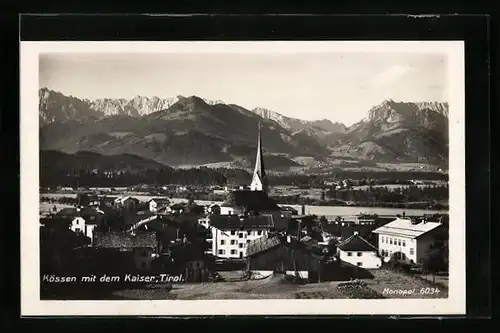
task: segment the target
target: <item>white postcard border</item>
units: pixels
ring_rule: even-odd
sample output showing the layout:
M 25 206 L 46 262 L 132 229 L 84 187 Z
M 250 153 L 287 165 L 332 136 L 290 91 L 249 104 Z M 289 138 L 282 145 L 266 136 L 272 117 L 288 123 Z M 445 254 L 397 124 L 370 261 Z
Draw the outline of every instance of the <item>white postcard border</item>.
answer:
M 122 315 L 152 315 L 156 316 L 197 315 L 336 315 L 378 314 L 387 315 L 432 315 L 465 314 L 465 155 L 465 132 L 464 41 L 336 41 L 304 42 L 276 41 L 248 42 L 20 42 L 20 74 L 21 222 L 21 316 L 69 316 L 86 315 L 99 316 Z M 358 52 L 439 53 L 448 55 L 450 148 L 449 153 L 450 223 L 449 260 L 450 264 L 449 285 L 449 299 L 394 299 L 372 300 L 328 299 L 316 300 L 221 300 L 103 301 L 40 301 L 39 252 L 39 231 L 35 225 L 39 218 L 39 145 L 38 127 L 39 53 L 197 53 L 237 53 Z

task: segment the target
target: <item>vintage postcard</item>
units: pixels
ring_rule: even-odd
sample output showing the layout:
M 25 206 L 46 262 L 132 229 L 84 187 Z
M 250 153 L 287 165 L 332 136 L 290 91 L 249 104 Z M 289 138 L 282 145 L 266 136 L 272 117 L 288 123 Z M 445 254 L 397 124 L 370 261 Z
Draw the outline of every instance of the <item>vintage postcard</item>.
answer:
M 267 42 L 21 42 L 21 175 L 22 315 L 353 315 L 359 314 L 424 315 L 465 314 L 465 226 L 464 43 L 459 41 L 375 41 Z

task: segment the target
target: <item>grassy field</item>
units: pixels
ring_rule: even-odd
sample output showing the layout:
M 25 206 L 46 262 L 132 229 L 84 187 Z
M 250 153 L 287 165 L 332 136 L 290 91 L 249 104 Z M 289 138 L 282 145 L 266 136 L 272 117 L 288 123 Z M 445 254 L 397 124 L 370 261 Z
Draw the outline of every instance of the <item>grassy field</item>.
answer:
M 258 280 L 232 282 L 198 283 L 177 284 L 172 286 L 162 285 L 153 285 L 146 289 L 133 289 L 117 291 L 112 294 L 112 299 L 137 299 L 158 300 L 162 299 L 173 300 L 177 299 L 182 300 L 239 299 L 328 299 L 371 298 L 366 295 L 372 294 L 372 298 L 448 298 L 448 289 L 443 287 L 438 287 L 440 293 L 430 293 L 428 288 L 433 286 L 430 282 L 395 272 L 384 270 L 374 270 L 370 272 L 376 277 L 372 280 L 363 280 L 365 287 L 355 288 L 358 292 L 353 292 L 351 288 L 345 288 L 345 282 L 328 282 L 304 284 L 293 284 L 280 277 L 270 277 Z M 393 290 L 415 290 L 414 294 L 405 296 L 383 293 L 386 288 Z M 421 293 L 420 289 L 425 289 L 426 292 Z
M 374 290 L 388 298 L 417 298 L 421 299 L 430 298 L 448 298 L 448 288 L 446 287 L 437 286 L 427 279 L 422 279 L 384 269 L 370 271 L 374 276 L 374 280 L 366 280 L 368 286 Z M 390 290 L 413 291 L 413 295 L 401 297 L 401 295 L 384 293 L 385 288 L 389 288 Z M 434 290 L 429 290 L 436 287 L 440 291 Z M 445 281 L 438 281 L 443 283 Z

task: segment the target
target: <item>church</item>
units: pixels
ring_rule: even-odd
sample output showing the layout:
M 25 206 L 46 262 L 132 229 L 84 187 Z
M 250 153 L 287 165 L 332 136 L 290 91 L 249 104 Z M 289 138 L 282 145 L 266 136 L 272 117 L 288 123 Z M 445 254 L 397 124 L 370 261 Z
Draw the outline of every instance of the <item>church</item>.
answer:
M 259 123 L 258 130 L 256 160 L 252 179 L 250 189 L 236 190 L 229 193 L 226 199 L 220 207 L 220 214 L 215 214 L 210 217 L 210 223 L 212 234 L 212 253 L 216 256 L 222 258 L 243 259 L 246 255 L 247 245 L 251 241 L 267 235 L 274 230 L 278 230 L 285 229 L 288 224 L 288 220 L 282 216 L 281 209 L 274 200 L 268 196 L 269 186 L 264 164 L 262 148 L 261 128 Z
M 236 190 L 229 193 L 225 201 L 221 206 L 221 215 L 255 215 L 265 213 L 278 213 L 282 210 L 276 203 L 275 201 L 268 196 L 269 186 L 264 163 L 262 147 L 261 127 L 259 121 L 258 126 L 257 148 L 255 164 L 252 180 L 250 185 L 250 189 Z

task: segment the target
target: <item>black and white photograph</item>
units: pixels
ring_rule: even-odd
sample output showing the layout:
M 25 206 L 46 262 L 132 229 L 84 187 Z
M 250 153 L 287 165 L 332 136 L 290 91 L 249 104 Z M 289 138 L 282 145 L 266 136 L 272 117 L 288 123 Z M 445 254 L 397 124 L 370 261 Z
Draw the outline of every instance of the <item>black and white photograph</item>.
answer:
M 22 219 L 22 297 L 30 312 L 122 314 L 264 314 L 279 313 L 339 314 L 414 313 L 465 312 L 464 113 L 463 42 L 338 42 L 21 42 L 21 117 L 23 186 Z

